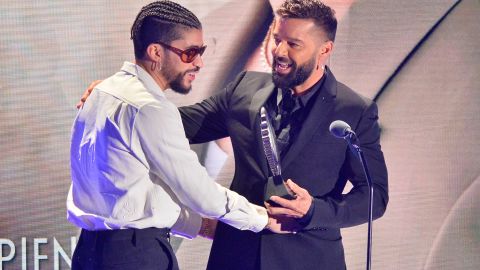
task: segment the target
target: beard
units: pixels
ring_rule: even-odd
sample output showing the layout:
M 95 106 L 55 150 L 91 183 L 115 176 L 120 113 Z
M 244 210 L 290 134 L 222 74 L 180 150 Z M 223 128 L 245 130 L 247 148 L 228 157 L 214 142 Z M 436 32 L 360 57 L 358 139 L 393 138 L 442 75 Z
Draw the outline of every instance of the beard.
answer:
M 192 86 L 186 86 L 183 82 L 185 76 L 187 72 L 190 72 L 190 70 L 185 72 L 180 72 L 175 76 L 171 76 L 175 78 L 172 79 L 167 77 L 167 79 L 169 82 L 170 87 L 174 92 L 185 95 L 189 93 L 191 90 Z
M 275 70 L 278 62 L 281 58 L 283 61 L 281 62 L 286 62 L 287 59 L 283 57 L 274 57 L 273 61 L 272 70 L 272 80 L 276 87 L 283 89 L 288 89 L 293 88 L 304 83 L 312 73 L 316 65 L 316 59 L 313 57 L 308 61 L 304 64 L 298 67 L 296 63 L 292 61 L 291 66 L 291 70 L 287 75 L 280 74 Z
M 199 71 L 200 68 L 198 67 L 181 72 L 177 70 L 173 69 L 174 65 L 167 61 L 163 67 L 162 65 L 162 70 L 164 71 L 163 75 L 169 84 L 170 87 L 174 92 L 185 95 L 189 93 L 191 91 L 192 85 L 186 85 L 184 79 L 187 73 Z

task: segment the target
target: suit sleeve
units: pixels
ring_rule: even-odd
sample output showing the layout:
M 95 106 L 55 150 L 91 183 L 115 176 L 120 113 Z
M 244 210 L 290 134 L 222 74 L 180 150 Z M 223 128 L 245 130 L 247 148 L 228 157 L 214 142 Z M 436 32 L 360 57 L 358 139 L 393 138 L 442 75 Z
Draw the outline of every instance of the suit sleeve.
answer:
M 369 188 L 367 182 L 362 166 L 356 154 L 354 155 L 350 149 L 347 149 L 346 157 L 342 166 L 337 183 L 333 191 L 325 196 L 314 198 L 313 212 L 310 221 L 304 229 L 333 228 L 341 228 L 355 226 L 364 223 L 368 221 Z M 388 181 L 387 170 L 380 144 L 380 129 L 378 123 L 378 110 L 375 103 L 371 103 L 363 112 L 361 117 L 358 123 L 354 129 L 359 139 L 361 148 L 365 157 L 373 183 L 373 219 L 381 217 L 385 212 L 388 201 Z M 342 194 L 343 189 L 347 181 L 351 181 L 353 188 L 346 194 Z
M 229 112 L 229 106 L 230 98 L 238 85 L 247 73 L 243 72 L 236 77 L 236 79 L 218 93 L 213 96 L 193 105 L 181 107 L 179 109 L 187 138 L 189 139 L 190 143 L 202 143 L 218 139 L 229 136 L 226 123 Z

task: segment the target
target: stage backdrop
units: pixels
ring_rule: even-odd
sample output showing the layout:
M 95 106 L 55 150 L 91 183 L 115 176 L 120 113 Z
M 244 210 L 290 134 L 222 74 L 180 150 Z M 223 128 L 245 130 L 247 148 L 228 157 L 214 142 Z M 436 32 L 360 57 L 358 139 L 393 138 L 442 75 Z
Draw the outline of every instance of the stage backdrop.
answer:
M 329 64 L 337 78 L 362 94 L 375 99 L 379 105 L 382 130 L 382 145 L 389 169 L 390 203 L 385 217 L 373 223 L 373 269 L 399 269 L 427 270 L 480 269 L 480 149 L 478 142 L 480 123 L 480 4 L 479 0 L 434 0 L 412 1 L 380 0 L 327 0 L 336 11 L 340 22 L 334 52 Z M 69 141 L 71 125 L 76 113 L 75 104 L 91 80 L 106 78 L 117 71 L 125 60 L 133 60 L 133 51 L 129 37 L 130 27 L 138 11 L 147 1 L 34 1 L 2 0 L 0 7 L 0 269 L 69 269 L 72 251 L 76 243 L 78 230 L 66 221 L 65 199 L 70 184 L 69 161 Z M 168 97 L 180 106 L 194 103 L 216 92 L 241 69 L 270 71 L 266 60 L 269 42 L 265 38 L 272 19 L 272 8 L 283 1 L 251 0 L 183 0 L 178 2 L 192 10 L 204 24 L 205 40 L 208 48 L 204 56 L 205 66 L 196 80 L 191 94 L 184 96 L 168 93 Z M 193 146 L 212 177 L 227 186 L 233 173 L 233 159 L 228 139 L 215 143 Z M 182 269 L 205 269 L 211 242 L 204 239 L 187 240 L 173 239 L 173 244 Z M 348 269 L 364 269 L 366 254 L 366 225 L 343 230 Z

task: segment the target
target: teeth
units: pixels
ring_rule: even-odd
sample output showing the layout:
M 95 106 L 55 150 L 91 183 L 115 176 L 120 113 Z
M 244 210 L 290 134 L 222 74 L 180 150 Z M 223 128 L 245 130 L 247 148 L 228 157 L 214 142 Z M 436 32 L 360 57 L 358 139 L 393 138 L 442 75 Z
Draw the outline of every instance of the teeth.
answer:
M 279 68 L 285 70 L 288 68 L 289 68 L 290 65 L 286 64 L 278 63 L 277 66 Z

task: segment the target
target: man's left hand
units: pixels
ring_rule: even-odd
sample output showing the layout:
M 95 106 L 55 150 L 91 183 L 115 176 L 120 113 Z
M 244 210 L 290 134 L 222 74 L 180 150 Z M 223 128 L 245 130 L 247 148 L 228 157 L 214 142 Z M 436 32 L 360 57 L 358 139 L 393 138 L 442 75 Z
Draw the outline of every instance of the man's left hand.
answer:
M 301 218 L 305 216 L 310 208 L 313 201 L 312 197 L 307 190 L 302 188 L 289 179 L 286 182 L 287 188 L 291 190 L 295 195 L 295 199 L 291 200 L 285 199 L 278 196 L 273 196 L 269 199 L 279 205 L 279 207 L 277 207 L 267 204 L 267 210 L 269 215 L 278 216 L 284 216 L 296 218 Z

